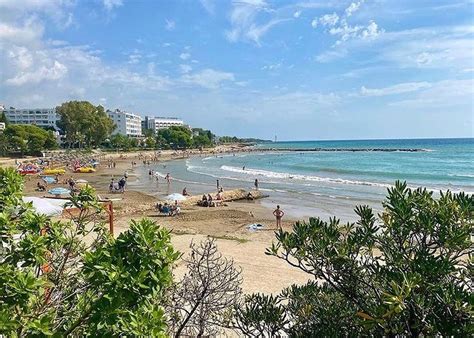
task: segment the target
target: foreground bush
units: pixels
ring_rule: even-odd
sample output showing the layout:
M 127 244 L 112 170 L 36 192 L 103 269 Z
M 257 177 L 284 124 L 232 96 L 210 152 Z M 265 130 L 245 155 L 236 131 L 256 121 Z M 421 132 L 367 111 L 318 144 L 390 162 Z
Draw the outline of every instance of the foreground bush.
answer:
M 55 335 L 60 336 L 115 336 L 119 335 L 136 336 L 163 336 L 167 330 L 162 301 L 166 292 L 172 281 L 171 266 L 179 256 L 171 246 L 169 233 L 149 220 L 131 222 L 130 229 L 114 239 L 110 236 L 101 219 L 102 208 L 94 197 L 91 190 L 83 190 L 71 200 L 70 206 L 78 209 L 78 214 L 69 222 L 54 222 L 49 218 L 35 213 L 30 206 L 23 203 L 21 198 L 22 179 L 15 171 L 0 169 L 0 335 L 15 336 Z
M 463 193 L 455 194 L 448 192 L 435 199 L 432 193 L 424 189 L 411 190 L 403 183 L 397 182 L 383 203 L 384 210 L 378 222 L 369 206 L 356 207 L 355 211 L 361 219 L 356 223 L 341 224 L 335 217 L 327 221 L 312 217 L 308 222 L 296 222 L 291 233 L 281 230 L 276 233 L 277 240 L 267 252 L 306 272 L 314 280 L 303 286 L 294 286 L 285 290 L 277 297 L 258 295 L 249 296 L 234 308 L 234 326 L 246 335 L 255 336 L 345 336 L 349 335 L 404 336 L 470 336 L 474 333 L 473 324 L 473 253 L 474 197 Z

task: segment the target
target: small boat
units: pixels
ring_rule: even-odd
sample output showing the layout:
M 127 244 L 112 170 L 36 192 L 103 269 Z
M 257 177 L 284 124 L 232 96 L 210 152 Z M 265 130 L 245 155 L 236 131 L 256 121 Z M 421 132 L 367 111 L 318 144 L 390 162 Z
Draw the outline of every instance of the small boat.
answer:
M 60 175 L 65 174 L 65 169 L 59 168 L 55 168 L 57 169 L 47 169 L 43 170 L 43 173 L 49 175 L 54 175 L 58 174 Z
M 38 169 L 34 168 L 29 168 L 27 169 L 23 169 L 19 170 L 19 172 L 21 175 L 36 174 L 38 173 Z
M 96 171 L 94 168 L 90 167 L 78 167 L 80 168 L 76 168 L 75 171 L 77 173 L 92 173 Z

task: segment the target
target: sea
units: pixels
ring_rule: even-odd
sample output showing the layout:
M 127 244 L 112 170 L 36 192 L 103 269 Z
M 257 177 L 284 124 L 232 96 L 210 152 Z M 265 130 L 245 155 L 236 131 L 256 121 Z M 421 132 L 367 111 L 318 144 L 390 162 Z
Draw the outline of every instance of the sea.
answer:
M 325 218 L 336 216 L 345 221 L 353 221 L 356 217 L 353 210 L 356 205 L 371 205 L 377 213 L 383 209 L 381 203 L 385 198 L 387 191 L 397 180 L 404 181 L 412 188 L 425 187 L 436 195 L 441 191 L 465 192 L 471 195 L 474 191 L 474 138 L 464 138 L 462 139 L 419 139 L 385 140 L 317 141 L 275 142 L 255 145 L 255 152 L 207 156 L 200 156 L 137 168 L 137 180 L 134 184 L 147 192 L 160 196 L 182 191 L 185 186 L 191 194 L 202 194 L 216 189 L 216 180 L 224 189 L 241 188 L 252 189 L 256 178 L 259 183 L 259 189 L 269 196 L 260 202 L 271 208 L 278 204 L 290 215 L 296 218 L 305 218 L 315 216 Z M 153 169 L 162 177 L 169 172 L 173 178 L 172 183 L 168 186 L 162 178 L 157 181 L 148 175 L 148 169 Z

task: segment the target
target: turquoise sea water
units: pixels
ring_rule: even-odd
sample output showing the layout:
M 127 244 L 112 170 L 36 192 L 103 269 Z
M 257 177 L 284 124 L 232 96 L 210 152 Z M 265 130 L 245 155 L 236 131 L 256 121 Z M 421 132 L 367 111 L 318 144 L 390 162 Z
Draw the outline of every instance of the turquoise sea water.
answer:
M 169 171 L 174 178 L 174 186 L 164 189 L 156 188 L 157 194 L 180 191 L 185 185 L 190 192 L 201 193 L 215 187 L 216 178 L 220 180 L 220 184 L 227 188 L 240 187 L 251 188 L 255 179 L 259 181 L 260 188 L 269 194 L 270 198 L 263 202 L 269 204 L 280 203 L 296 215 L 303 216 L 316 214 L 326 216 L 342 213 L 342 218 L 351 218 L 352 210 L 356 204 L 368 204 L 379 208 L 387 189 L 397 180 L 404 180 L 412 187 L 424 186 L 434 191 L 445 190 L 474 192 L 474 139 L 420 139 L 414 140 L 323 141 L 283 142 L 258 145 L 258 148 L 272 148 L 276 151 L 257 153 L 241 153 L 218 156 L 196 157 L 181 161 L 170 162 L 166 168 L 158 166 L 154 169 L 163 174 Z M 324 151 L 314 152 L 310 151 L 282 152 L 277 149 L 313 149 L 315 148 L 342 149 L 396 149 L 400 151 Z M 421 149 L 424 151 L 408 152 L 402 149 Z

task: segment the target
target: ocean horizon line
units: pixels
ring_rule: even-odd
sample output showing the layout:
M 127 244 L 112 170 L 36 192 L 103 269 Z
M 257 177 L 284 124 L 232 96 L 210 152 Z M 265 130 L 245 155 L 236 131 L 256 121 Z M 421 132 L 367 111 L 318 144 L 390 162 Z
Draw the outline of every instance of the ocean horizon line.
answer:
M 415 138 L 379 138 L 357 139 L 317 139 L 295 140 L 286 140 L 270 141 L 273 143 L 287 143 L 310 142 L 338 142 L 361 141 L 411 141 L 428 140 L 426 141 L 433 140 L 474 140 L 474 136 L 470 137 L 441 137 L 435 138 L 431 137 L 423 138 L 425 137 Z

